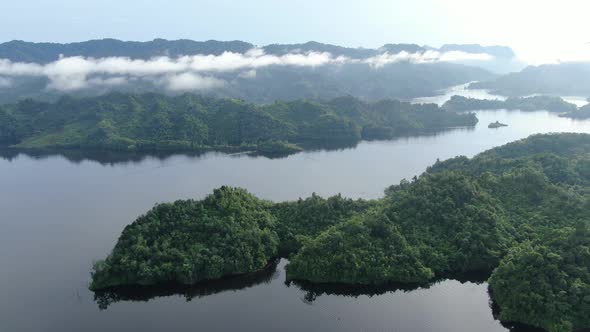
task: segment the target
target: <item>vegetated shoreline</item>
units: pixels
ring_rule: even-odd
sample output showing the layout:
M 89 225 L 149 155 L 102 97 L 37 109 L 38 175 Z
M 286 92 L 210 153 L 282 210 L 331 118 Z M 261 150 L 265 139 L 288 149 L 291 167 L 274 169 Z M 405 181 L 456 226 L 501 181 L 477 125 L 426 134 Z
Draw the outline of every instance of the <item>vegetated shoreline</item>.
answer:
M 451 99 L 445 102 L 442 107 L 451 111 L 495 110 L 504 109 L 508 110 L 533 111 L 545 110 L 551 112 L 566 114 L 571 112 L 575 112 L 578 108 L 575 104 L 569 103 L 564 100 L 560 97 L 548 96 L 516 97 L 510 97 L 505 100 L 493 99 L 480 99 L 453 95 Z
M 174 282 L 158 284 L 159 285 L 137 285 L 115 286 L 94 291 L 94 300 L 98 305 L 100 310 L 105 310 L 113 303 L 124 301 L 142 301 L 146 302 L 154 298 L 175 295 L 183 295 L 188 302 L 194 298 L 198 298 L 228 291 L 233 291 L 245 289 L 255 286 L 259 284 L 268 282 L 275 276 L 280 258 L 275 258 L 270 260 L 266 266 L 259 270 L 242 274 L 228 275 L 218 279 L 204 280 L 194 284 L 185 284 Z
M 65 97 L 54 103 L 25 100 L 16 104 L 0 106 L 0 143 L 15 149 L 42 150 L 52 149 L 105 150 L 137 152 L 162 151 L 184 152 L 189 151 L 253 151 L 268 155 L 286 155 L 298 152 L 310 147 L 325 148 L 356 144 L 363 140 L 384 140 L 459 127 L 474 126 L 478 120 L 474 114 L 447 111 L 434 104 L 413 104 L 396 100 L 384 100 L 376 102 L 365 102 L 350 96 L 323 101 L 298 100 L 286 102 L 280 101 L 267 105 L 258 105 L 234 99 L 217 98 L 188 94 L 173 97 L 154 93 L 137 95 L 111 94 L 98 97 L 79 98 Z
M 590 260 L 590 253 L 583 250 L 590 245 L 590 209 L 590 134 L 547 134 L 533 136 L 482 153 L 471 159 L 460 157 L 437 163 L 411 182 L 404 181 L 387 189 L 385 197 L 377 200 L 353 200 L 335 196 L 325 199 L 315 195 L 298 201 L 275 203 L 258 199 L 242 189 L 223 187 L 201 201 L 188 200 L 158 205 L 125 229 L 110 256 L 94 265 L 91 288 L 95 290 L 126 284 L 159 284 L 168 280 L 191 284 L 226 275 L 260 270 L 273 257 L 288 257 L 287 280 L 310 282 L 314 284 L 341 284 L 374 287 L 395 283 L 409 284 L 426 284 L 446 275 L 493 269 L 489 283 L 499 307 L 501 321 L 514 321 L 555 331 L 570 331 L 590 325 L 586 316 L 580 315 L 590 303 L 590 272 L 579 268 L 579 261 Z M 562 292 L 572 292 L 573 300 L 559 297 Z M 558 289 L 552 288 L 554 278 L 561 278 Z M 551 299 L 548 306 L 538 298 Z M 535 280 L 537 286 L 529 285 L 528 280 Z
M 238 154 L 244 154 L 254 156 L 260 156 L 272 159 L 285 157 L 302 152 L 333 151 L 352 149 L 365 142 L 385 142 L 400 139 L 435 135 L 455 130 L 468 129 L 473 129 L 476 125 L 455 126 L 438 129 L 424 130 L 394 136 L 390 138 L 374 139 L 362 139 L 358 141 L 342 142 L 327 144 L 293 143 L 298 147 L 291 149 L 259 149 L 256 145 L 234 146 L 221 146 L 213 147 L 203 146 L 192 148 L 150 148 L 127 150 L 112 149 L 106 148 L 65 146 L 61 147 L 20 147 L 12 145 L 0 144 L 0 157 L 8 157 L 23 154 L 34 157 L 40 157 L 53 155 L 78 156 L 72 161 L 87 160 L 94 160 L 93 155 L 112 155 L 117 159 L 125 161 L 132 161 L 147 157 L 154 157 L 164 159 L 177 155 L 200 156 L 209 153 L 221 153 L 230 156 Z M 109 162 L 113 160 L 106 158 L 103 162 Z

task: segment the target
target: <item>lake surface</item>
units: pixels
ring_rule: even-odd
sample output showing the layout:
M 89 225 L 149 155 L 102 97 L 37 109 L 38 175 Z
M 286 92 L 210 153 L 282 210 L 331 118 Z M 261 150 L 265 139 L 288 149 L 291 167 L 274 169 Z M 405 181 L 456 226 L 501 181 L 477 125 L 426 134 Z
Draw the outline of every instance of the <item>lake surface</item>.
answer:
M 506 98 L 505 96 L 495 95 L 488 92 L 488 90 L 482 89 L 470 89 L 466 88 L 471 84 L 467 83 L 448 88 L 441 91 L 440 90 L 440 94 L 433 96 L 415 98 L 411 101 L 414 103 L 434 103 L 440 106 L 450 99 L 455 95 L 462 96 L 467 98 L 484 99 L 492 99 L 505 100 Z
M 284 260 L 267 274 L 191 290 L 149 290 L 128 296 L 122 295 L 105 310 L 100 310 L 93 293 L 87 290 L 92 262 L 107 255 L 125 225 L 158 202 L 187 198 L 202 198 L 220 185 L 241 186 L 262 198 L 278 201 L 308 196 L 313 192 L 323 195 L 341 194 L 351 197 L 378 198 L 385 187 L 420 173 L 437 160 L 462 155 L 472 156 L 484 150 L 540 132 L 590 132 L 590 122 L 565 119 L 547 112 L 477 111 L 480 122 L 475 128 L 454 130 L 429 136 L 404 138 L 388 141 L 362 142 L 355 147 L 341 150 L 304 152 L 280 159 L 216 153 L 193 156 L 176 155 L 165 158 L 149 157 L 121 157 L 111 160 L 103 155 L 75 156 L 52 155 L 40 157 L 21 154 L 4 154 L 0 161 L 0 331 L 110 331 L 279 330 L 356 330 L 361 329 L 399 331 L 475 331 L 484 332 L 507 331 L 493 316 L 485 283 L 444 280 L 427 288 L 412 290 L 307 290 L 295 285 L 285 285 Z M 498 129 L 488 129 L 487 124 L 497 120 L 510 126 Z
M 456 95 L 462 96 L 467 98 L 484 99 L 489 99 L 506 100 L 508 97 L 492 94 L 488 90 L 482 89 L 468 89 L 469 83 L 465 84 L 459 85 L 440 91 L 439 95 L 415 98 L 410 102 L 417 103 L 434 103 L 441 106 L 453 96 Z M 559 96 L 565 101 L 574 104 L 579 107 L 584 106 L 588 104 L 588 97 L 584 96 Z M 533 94 L 525 97 L 537 96 L 539 94 Z

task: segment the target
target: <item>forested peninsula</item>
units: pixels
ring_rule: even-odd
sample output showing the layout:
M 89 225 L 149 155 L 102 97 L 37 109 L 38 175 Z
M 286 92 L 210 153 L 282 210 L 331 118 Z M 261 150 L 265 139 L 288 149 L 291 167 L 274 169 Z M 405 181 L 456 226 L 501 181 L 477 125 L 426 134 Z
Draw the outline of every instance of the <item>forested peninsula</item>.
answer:
M 122 285 L 148 285 L 171 281 L 186 284 L 260 270 L 276 257 L 288 257 L 287 279 L 324 283 L 380 285 L 396 282 L 419 284 L 452 273 L 483 271 L 491 273 L 489 284 L 493 300 L 500 309 L 500 321 L 526 323 L 552 332 L 573 331 L 590 326 L 590 134 L 547 134 L 537 135 L 484 152 L 471 159 L 460 157 L 436 163 L 418 178 L 388 187 L 383 198 L 376 200 L 354 200 L 336 196 L 326 199 L 315 195 L 298 201 L 275 203 L 258 199 L 242 189 L 223 187 L 201 201 L 191 200 L 160 204 L 125 228 L 111 255 L 95 264 L 90 287 L 95 290 Z
M 470 98 L 456 95 L 442 105 L 443 108 L 450 111 L 492 110 L 501 109 L 511 110 L 530 111 L 546 110 L 546 111 L 559 113 L 574 112 L 578 109 L 576 105 L 566 102 L 561 97 L 545 96 L 519 97 L 506 98 L 506 100 L 490 99 L 482 99 Z
M 574 119 L 583 120 L 590 119 L 590 104 L 581 107 L 576 110 L 571 111 L 563 114 L 560 114 L 561 117 L 565 117 Z
M 255 151 L 268 154 L 286 154 L 299 151 L 307 147 L 328 147 L 354 144 L 363 139 L 389 139 L 396 136 L 443 130 L 450 127 L 473 126 L 478 122 L 474 114 L 460 114 L 442 109 L 433 104 L 414 104 L 392 100 L 385 100 L 367 103 L 352 97 L 343 97 L 325 101 L 296 100 L 287 102 L 279 101 L 266 105 L 257 105 L 240 100 L 208 97 L 190 94 L 167 96 L 159 94 L 142 94 L 138 95 L 113 93 L 99 97 L 80 98 L 64 97 L 54 103 L 25 100 L 15 104 L 0 106 L 0 143 L 19 149 L 91 149 L 129 151 L 167 151 L 224 150 Z

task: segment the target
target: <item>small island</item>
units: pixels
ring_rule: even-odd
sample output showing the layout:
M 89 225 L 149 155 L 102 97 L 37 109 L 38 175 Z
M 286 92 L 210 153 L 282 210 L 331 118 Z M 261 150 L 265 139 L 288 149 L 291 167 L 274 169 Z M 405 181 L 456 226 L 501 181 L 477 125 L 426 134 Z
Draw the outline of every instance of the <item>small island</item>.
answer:
M 501 321 L 522 323 L 552 332 L 572 331 L 590 327 L 590 208 L 590 134 L 546 134 L 537 135 L 484 152 L 472 158 L 458 157 L 433 164 L 422 176 L 388 187 L 383 198 L 375 200 L 354 200 L 336 196 L 325 199 L 316 195 L 290 202 L 273 203 L 259 199 L 242 189 L 223 187 L 201 201 L 188 200 L 158 205 L 126 227 L 110 255 L 95 264 L 90 287 L 94 290 L 103 290 L 122 285 L 153 285 L 170 282 L 189 284 L 262 270 L 277 257 L 287 257 L 290 261 L 286 268 L 288 279 L 319 284 L 332 283 L 351 285 L 386 285 L 392 283 L 421 284 L 443 276 L 480 272 L 488 273 L 492 298 L 499 308 Z
M 488 126 L 488 128 L 497 128 L 509 126 L 506 124 L 501 123 L 498 121 L 497 121 L 490 123 Z
M 363 140 L 389 139 L 405 135 L 412 135 L 458 127 L 474 126 L 478 121 L 474 114 L 461 114 L 443 109 L 433 104 L 414 104 L 392 100 L 365 102 L 350 96 L 324 101 L 296 100 L 292 101 L 279 101 L 266 105 L 257 105 L 236 99 L 207 97 L 193 94 L 174 96 L 153 93 L 145 94 L 128 94 L 112 93 L 104 96 L 83 98 L 63 97 L 54 103 L 41 102 L 28 99 L 15 104 L 0 106 L 0 145 L 6 145 L 13 149 L 37 150 L 60 149 L 126 151 L 134 152 L 166 151 L 179 152 L 217 150 L 231 152 L 251 151 L 271 156 L 279 156 L 298 152 L 306 148 L 323 148 L 349 146 Z

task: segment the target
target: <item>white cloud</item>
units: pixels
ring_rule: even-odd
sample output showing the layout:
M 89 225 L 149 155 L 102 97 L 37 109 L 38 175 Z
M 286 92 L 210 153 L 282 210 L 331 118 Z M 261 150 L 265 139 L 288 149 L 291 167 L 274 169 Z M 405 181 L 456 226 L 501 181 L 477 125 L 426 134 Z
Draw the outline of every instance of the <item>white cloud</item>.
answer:
M 403 52 L 395 54 L 386 53 L 362 60 L 341 56 L 335 57 L 328 52 L 291 53 L 280 56 L 265 54 L 262 49 L 255 48 L 245 53 L 224 52 L 220 55 L 197 55 L 172 58 L 166 56 L 153 58 L 148 60 L 132 59 L 125 57 L 87 58 L 78 56 L 61 58 L 54 62 L 44 65 L 32 63 L 16 63 L 0 58 L 0 74 L 7 77 L 26 76 L 48 77 L 49 81 L 48 88 L 67 91 L 99 86 L 106 87 L 125 84 L 130 80 L 138 79 L 165 82 L 173 90 L 189 90 L 206 89 L 222 85 L 223 81 L 212 76 L 216 73 L 241 71 L 238 76 L 246 78 L 255 78 L 257 69 L 270 66 L 315 67 L 329 65 L 341 65 L 351 63 L 365 63 L 377 69 L 391 63 L 406 61 L 417 63 L 426 63 L 443 61 L 488 60 L 492 58 L 489 54 L 471 54 L 460 52 L 441 53 L 436 51 L 428 51 L 420 53 Z
M 14 63 L 9 60 L 5 59 L 0 59 L 0 74 L 3 74 L 7 76 L 33 76 L 42 75 L 43 71 L 43 66 L 38 64 L 30 63 Z
M 445 62 L 473 61 L 490 61 L 494 59 L 494 56 L 486 53 L 470 53 L 459 51 L 451 51 L 440 54 L 438 61 Z
M 165 86 L 170 90 L 175 91 L 185 91 L 202 90 L 214 88 L 219 87 L 224 85 L 224 81 L 211 77 L 202 76 L 197 74 L 191 73 L 181 73 L 183 74 L 172 75 L 167 77 L 164 81 Z
M 117 77 L 112 77 L 104 78 L 96 77 L 88 79 L 88 84 L 93 86 L 97 86 L 110 87 L 124 85 L 128 83 L 128 81 L 126 77 L 116 76 Z
M 385 53 L 365 59 L 362 62 L 370 65 L 375 68 L 380 68 L 388 64 L 401 62 L 422 63 L 447 62 L 455 62 L 475 60 L 486 61 L 493 60 L 494 56 L 484 53 L 468 53 L 460 51 L 453 51 L 441 53 L 440 51 L 429 50 L 428 51 L 415 53 L 411 53 L 404 51 L 395 54 L 389 53 Z

